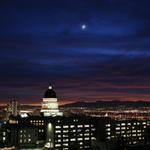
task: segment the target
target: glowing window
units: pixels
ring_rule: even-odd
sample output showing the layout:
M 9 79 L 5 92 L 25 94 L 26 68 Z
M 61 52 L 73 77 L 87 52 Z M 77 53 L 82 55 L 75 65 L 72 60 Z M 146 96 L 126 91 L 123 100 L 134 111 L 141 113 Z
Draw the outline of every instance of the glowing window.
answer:
M 121 123 L 121 126 L 125 126 L 125 123 Z
M 110 124 L 106 124 L 106 127 L 110 127 L 111 125 Z
M 70 139 L 70 141 L 75 141 L 74 137 L 73 139 Z

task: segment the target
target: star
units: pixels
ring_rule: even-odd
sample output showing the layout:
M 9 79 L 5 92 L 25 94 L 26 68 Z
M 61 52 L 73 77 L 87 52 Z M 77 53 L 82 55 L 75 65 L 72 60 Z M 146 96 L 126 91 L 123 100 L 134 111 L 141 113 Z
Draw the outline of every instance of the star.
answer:
M 86 24 L 82 24 L 81 29 L 84 30 L 87 28 Z

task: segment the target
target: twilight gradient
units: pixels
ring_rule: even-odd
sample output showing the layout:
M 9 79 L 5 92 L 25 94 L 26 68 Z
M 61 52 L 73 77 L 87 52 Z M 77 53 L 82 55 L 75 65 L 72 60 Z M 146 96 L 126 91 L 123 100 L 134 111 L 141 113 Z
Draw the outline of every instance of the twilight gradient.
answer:
M 13 98 L 17 98 L 21 103 L 39 103 L 45 90 L 50 83 L 54 86 L 61 103 L 85 100 L 85 101 L 108 100 L 150 100 L 150 8 L 150 0 L 61 0 L 1 0 L 0 3 L 0 102 L 4 103 Z M 82 30 L 82 25 L 86 25 L 86 29 Z

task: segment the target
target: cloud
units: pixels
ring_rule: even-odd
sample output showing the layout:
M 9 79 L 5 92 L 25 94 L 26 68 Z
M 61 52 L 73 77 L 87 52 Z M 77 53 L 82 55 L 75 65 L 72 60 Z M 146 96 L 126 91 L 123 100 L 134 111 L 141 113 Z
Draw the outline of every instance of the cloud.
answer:
M 13 97 L 17 97 L 23 102 L 40 102 L 43 93 L 49 84 L 53 84 L 55 86 L 59 96 L 64 100 L 69 100 L 73 101 L 82 100 L 115 99 L 124 100 L 126 99 L 135 100 L 139 99 L 146 100 L 150 99 L 149 94 L 150 56 L 150 46 L 149 42 L 150 38 L 150 23 L 149 19 L 150 11 L 148 7 L 149 2 L 145 0 L 141 2 L 140 0 L 133 1 L 125 0 L 122 1 L 116 0 L 111 1 L 107 0 L 88 0 L 84 1 L 78 0 L 74 2 L 68 0 L 58 1 L 51 1 L 45 0 L 44 2 L 31 0 L 22 2 L 16 0 L 12 2 L 4 1 L 0 2 L 0 29 L 0 48 L 1 52 L 0 57 L 0 89 L 1 100 L 7 101 Z M 82 32 L 81 28 L 81 24 L 87 24 L 87 30 Z

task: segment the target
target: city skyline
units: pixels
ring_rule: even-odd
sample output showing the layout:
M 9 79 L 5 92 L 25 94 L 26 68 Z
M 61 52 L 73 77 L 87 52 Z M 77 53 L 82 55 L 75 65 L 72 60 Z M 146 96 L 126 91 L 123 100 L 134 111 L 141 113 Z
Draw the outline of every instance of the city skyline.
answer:
M 0 57 L 0 103 L 6 103 L 14 98 L 25 104 L 31 103 L 35 104 L 42 103 L 43 93 L 49 85 L 53 85 L 58 94 L 58 100 L 62 103 L 81 101 L 87 101 L 110 100 L 136 101 L 141 100 L 146 101 L 150 100 L 150 48 L 150 22 L 149 18 L 150 14 L 149 6 L 150 2 L 146 0 L 141 1 L 139 0 L 134 1 L 128 0 L 78 0 L 74 1 L 66 0 L 46 0 L 42 1 L 38 0 L 14 1 L 6 1 L 2 0 L 0 3 L 0 48 L 1 52 Z

